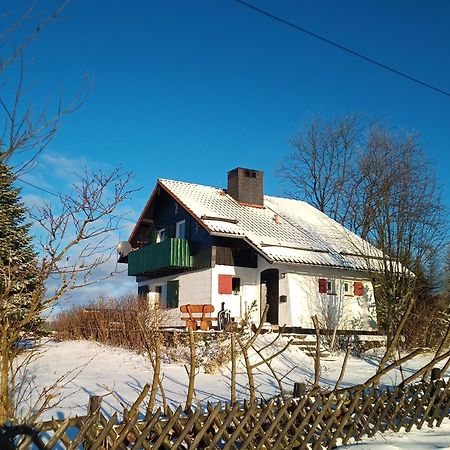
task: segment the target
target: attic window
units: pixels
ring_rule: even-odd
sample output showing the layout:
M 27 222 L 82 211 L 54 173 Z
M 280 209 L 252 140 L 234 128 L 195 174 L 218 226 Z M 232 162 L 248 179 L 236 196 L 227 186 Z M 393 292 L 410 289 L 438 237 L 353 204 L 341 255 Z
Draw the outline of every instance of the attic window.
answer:
M 167 236 L 166 229 L 164 228 L 161 229 L 156 231 L 156 243 L 162 242 L 162 241 L 166 240 Z
M 185 220 L 181 220 L 176 223 L 175 232 L 175 237 L 179 239 L 185 239 L 186 235 L 186 222 Z

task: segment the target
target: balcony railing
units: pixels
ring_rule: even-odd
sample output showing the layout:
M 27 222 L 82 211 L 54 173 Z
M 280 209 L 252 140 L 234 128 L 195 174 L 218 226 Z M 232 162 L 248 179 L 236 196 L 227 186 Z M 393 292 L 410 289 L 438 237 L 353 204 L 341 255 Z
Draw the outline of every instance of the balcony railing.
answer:
M 189 243 L 186 239 L 169 238 L 159 243 L 148 245 L 132 252 L 128 256 L 128 275 L 134 276 L 144 274 L 154 274 L 160 271 L 162 276 L 166 270 L 168 272 L 180 269 L 187 269 L 192 268 L 192 258 L 190 254 Z

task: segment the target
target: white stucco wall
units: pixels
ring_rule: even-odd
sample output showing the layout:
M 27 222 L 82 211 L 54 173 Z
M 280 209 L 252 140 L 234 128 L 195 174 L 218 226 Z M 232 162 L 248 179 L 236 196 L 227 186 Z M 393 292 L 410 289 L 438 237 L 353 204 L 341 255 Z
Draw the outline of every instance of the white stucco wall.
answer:
M 285 317 L 286 325 L 291 326 L 299 326 L 307 328 L 313 328 L 311 316 L 317 314 L 321 322 L 332 328 L 336 326 L 340 329 L 348 329 L 371 330 L 376 329 L 376 311 L 372 283 L 368 280 L 363 278 L 361 274 L 333 269 L 322 270 L 320 274 L 309 274 L 298 272 L 286 272 L 286 278 L 288 282 L 288 302 L 291 306 L 290 317 Z M 320 294 L 318 287 L 318 278 L 325 278 L 333 281 L 335 287 L 334 294 Z M 364 296 L 353 296 L 353 285 L 355 281 L 362 282 L 364 290 Z M 344 294 L 344 285 L 346 281 L 350 286 L 351 290 L 349 294 Z M 287 324 L 291 318 L 291 323 Z M 279 323 L 284 323 L 281 319 Z
M 216 265 L 212 270 L 212 298 L 211 302 L 214 306 L 216 311 L 221 310 L 221 303 L 225 301 L 225 308 L 231 310 L 231 317 L 238 318 L 244 318 L 249 313 L 258 318 L 258 313 L 257 309 L 259 301 L 259 273 L 257 269 L 220 265 Z M 240 291 L 239 295 L 229 294 L 218 294 L 218 279 L 220 274 L 227 275 L 231 275 L 240 279 Z
M 207 304 L 211 303 L 211 291 L 212 269 L 206 269 L 197 271 L 187 272 L 179 274 L 147 280 L 139 283 L 139 286 L 148 285 L 150 290 L 149 299 L 151 299 L 155 286 L 164 286 L 168 281 L 179 280 L 179 306 L 187 304 Z M 184 322 L 180 320 L 175 320 L 170 324 L 173 326 L 180 326 L 184 325 Z M 181 317 L 181 313 L 179 313 L 179 309 L 172 311 L 171 317 Z
M 372 284 L 367 275 L 362 272 L 316 266 L 279 264 L 271 264 L 259 257 L 256 280 L 258 300 L 258 310 L 255 317 L 260 316 L 261 302 L 259 285 L 260 273 L 265 269 L 278 269 L 280 274 L 279 285 L 279 296 L 287 295 L 287 302 L 279 304 L 279 324 L 294 327 L 312 328 L 311 316 L 317 314 L 321 320 L 327 322 L 331 326 L 336 326 L 340 329 L 374 330 L 377 326 L 375 299 Z M 318 287 L 318 278 L 323 278 L 333 281 L 336 295 L 320 294 Z M 353 296 L 353 285 L 355 281 L 362 282 L 364 289 L 364 296 Z M 350 295 L 344 295 L 344 282 L 350 283 Z
M 311 316 L 316 314 L 331 326 L 337 325 L 339 329 L 350 329 L 371 330 L 376 329 L 376 311 L 372 284 L 363 273 L 338 269 L 310 266 L 271 264 L 260 258 L 257 269 L 218 265 L 209 269 L 184 273 L 141 282 L 140 285 L 149 285 L 151 291 L 157 285 L 163 285 L 171 280 L 179 280 L 179 305 L 189 304 L 212 304 L 215 308 L 214 316 L 221 308 L 221 303 L 225 301 L 225 307 L 231 311 L 231 316 L 237 319 L 249 314 L 252 321 L 258 324 L 262 306 L 261 302 L 260 273 L 266 269 L 278 269 L 280 274 L 279 283 L 279 296 L 287 295 L 287 302 L 279 304 L 279 324 L 294 327 L 312 328 Z M 220 274 L 229 275 L 240 278 L 240 294 L 218 294 L 218 279 Z M 318 287 L 319 277 L 334 281 L 336 295 L 320 294 Z M 353 284 L 356 281 L 362 282 L 364 287 L 364 296 L 353 296 Z M 351 295 L 344 295 L 344 282 L 350 283 Z M 180 320 L 172 325 L 184 325 Z

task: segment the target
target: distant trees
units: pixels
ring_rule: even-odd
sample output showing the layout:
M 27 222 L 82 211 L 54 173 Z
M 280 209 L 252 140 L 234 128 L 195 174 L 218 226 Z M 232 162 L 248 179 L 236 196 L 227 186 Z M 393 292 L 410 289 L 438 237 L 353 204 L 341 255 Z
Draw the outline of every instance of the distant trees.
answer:
M 390 129 L 380 123 L 366 124 L 362 118 L 353 113 L 336 118 L 326 119 L 317 116 L 291 140 L 290 152 L 282 162 L 278 173 L 282 181 L 286 183 L 287 192 L 291 197 L 307 201 L 381 250 L 385 256 L 375 262 L 368 258 L 367 266 L 375 281 L 378 318 L 379 324 L 390 339 L 410 298 L 416 295 L 421 277 L 412 276 L 410 271 L 428 275 L 438 252 L 442 249 L 445 237 L 445 221 L 444 208 L 434 172 L 421 147 L 419 138 L 417 134 Z M 358 252 L 362 250 L 353 248 L 349 239 L 349 251 Z

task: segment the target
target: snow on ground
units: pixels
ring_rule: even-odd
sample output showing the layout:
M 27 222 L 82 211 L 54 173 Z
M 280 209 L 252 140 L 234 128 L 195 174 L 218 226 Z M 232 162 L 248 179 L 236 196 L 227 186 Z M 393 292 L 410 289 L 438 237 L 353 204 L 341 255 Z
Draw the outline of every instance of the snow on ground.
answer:
M 63 381 L 58 382 L 62 398 L 58 405 L 46 412 L 44 418 L 54 416 L 58 418 L 85 414 L 89 395 L 104 395 L 103 411 L 108 416 L 117 411 L 120 416 L 124 405 L 129 405 L 134 402 L 146 383 L 150 383 L 152 374 L 150 363 L 144 356 L 125 349 L 111 347 L 88 341 L 73 341 L 59 342 L 50 340 L 44 344 L 42 352 L 39 357 L 30 364 L 29 370 L 38 391 L 52 385 L 65 376 Z M 288 374 L 283 381 L 285 388 L 290 391 L 294 382 L 312 382 L 314 376 L 313 359 L 293 345 L 276 359 L 273 366 L 277 373 Z M 199 373 L 196 378 L 196 401 L 227 401 L 230 396 L 230 371 L 228 365 L 217 370 L 215 374 Z M 183 364 L 170 362 L 165 357 L 162 367 L 164 375 L 163 382 L 167 398 L 171 406 L 177 406 L 185 402 L 188 382 L 187 372 Z M 350 356 L 342 386 L 358 384 L 366 380 L 375 373 L 379 359 L 379 353 L 374 352 L 361 358 Z M 260 397 L 266 398 L 279 394 L 278 386 L 266 365 L 262 365 L 255 369 L 255 381 Z M 340 372 L 344 354 L 322 358 L 322 368 L 321 385 L 327 388 L 334 387 Z M 248 397 L 248 383 L 243 366 L 241 363 L 238 367 L 237 385 L 238 395 L 241 399 Z M 408 376 L 431 359 L 431 354 L 426 354 L 415 358 L 403 367 L 404 375 Z M 401 381 L 401 374 L 397 369 L 381 379 L 384 384 L 395 385 Z M 261 345 L 273 339 L 269 334 L 258 337 L 258 344 Z M 283 338 L 278 341 L 273 351 L 283 346 Z M 180 348 L 181 352 L 186 352 L 186 348 Z M 202 351 L 203 360 L 206 354 Z
M 390 432 L 380 433 L 373 437 L 352 445 L 338 446 L 339 450 L 423 450 L 450 449 L 450 420 L 446 419 L 440 427 L 436 428 L 431 428 L 425 427 L 420 430 L 414 429 L 409 432 L 401 431 L 397 433 Z

